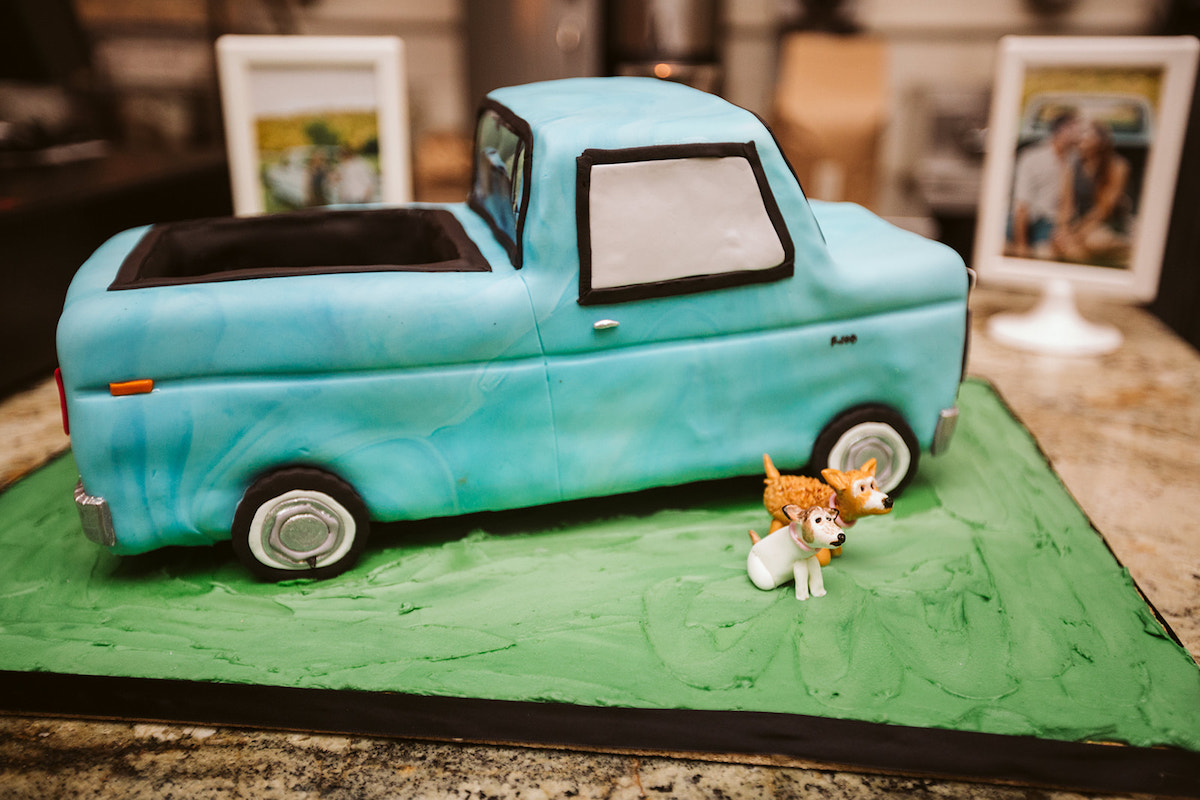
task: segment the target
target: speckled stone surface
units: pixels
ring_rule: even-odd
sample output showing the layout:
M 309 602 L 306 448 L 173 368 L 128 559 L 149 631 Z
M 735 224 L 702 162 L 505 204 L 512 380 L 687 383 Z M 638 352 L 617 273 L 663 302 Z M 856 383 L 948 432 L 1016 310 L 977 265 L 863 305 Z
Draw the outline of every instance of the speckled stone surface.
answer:
M 508 747 L 414 742 L 140 724 L 8 719 L 0 719 L 0 798 L 23 798 L 275 798 L 452 798 L 464 800 L 565 798 L 623 800 L 648 798 L 724 798 L 728 800 L 764 800 L 768 798 L 976 798 L 987 799 L 1107 797 L 935 780 L 767 765 L 729 764 L 680 758 L 579 753 Z
M 70 446 L 69 439 L 63 430 L 58 391 L 54 379 L 49 379 L 35 387 L 5 400 L 0 405 L 0 487 L 6 486 Z
M 776 763 L 725 763 L 677 757 L 579 753 L 532 748 L 423 742 L 135 723 L 0 717 L 0 799 L 54 797 L 103 798 L 177 797 L 230 798 L 732 798 L 883 797 L 1066 798 L 1098 796 L 900 776 L 870 775 Z M 1116 324 L 1126 335 L 1125 347 L 1112 355 L 1090 359 L 1047 358 L 1011 351 L 988 340 L 982 330 L 991 313 L 1032 305 L 1031 297 L 978 289 L 973 297 L 974 333 L 969 372 L 990 380 L 1039 442 L 1072 493 L 1194 657 L 1200 662 L 1200 527 L 1195 509 L 1200 508 L 1200 356 L 1144 310 L 1083 302 L 1084 315 Z M 0 404 L 0 487 L 66 447 L 53 381 Z

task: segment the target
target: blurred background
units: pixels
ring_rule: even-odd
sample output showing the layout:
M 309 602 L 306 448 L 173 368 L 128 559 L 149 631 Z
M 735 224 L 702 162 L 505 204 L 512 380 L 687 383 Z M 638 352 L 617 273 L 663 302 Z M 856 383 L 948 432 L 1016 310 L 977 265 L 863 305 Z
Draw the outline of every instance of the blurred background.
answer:
M 465 199 L 473 109 L 483 93 L 498 86 L 568 76 L 637 73 L 692 83 L 756 112 L 772 123 L 810 196 L 858 201 L 889 219 L 951 244 L 970 261 L 996 44 L 1006 34 L 1101 35 L 1200 33 L 1200 0 L 858 0 L 608 0 L 131 0 L 1 0 L 0 5 L 0 268 L 6 285 L 0 295 L 0 396 L 45 378 L 54 367 L 54 327 L 71 274 L 106 237 L 133 225 L 232 211 L 212 44 L 222 34 L 395 35 L 405 40 L 415 196 L 421 201 Z M 1200 254 L 1200 144 L 1193 124 L 1185 149 L 1159 298 L 1151 308 L 1195 346 L 1200 340 L 1200 283 L 1195 266 Z

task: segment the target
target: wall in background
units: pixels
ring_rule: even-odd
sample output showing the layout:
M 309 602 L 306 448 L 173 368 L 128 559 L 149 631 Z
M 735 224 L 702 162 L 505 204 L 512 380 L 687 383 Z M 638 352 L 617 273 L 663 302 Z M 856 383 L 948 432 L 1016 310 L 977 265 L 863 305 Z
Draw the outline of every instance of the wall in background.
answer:
M 417 131 L 469 129 L 470 123 L 466 118 L 466 81 L 465 14 L 461 0 L 440 0 L 434 3 L 423 0 L 322 0 L 296 8 L 297 33 L 312 35 L 394 35 L 404 39 L 409 80 L 410 115 Z
M 319 0 L 315 2 L 176 0 L 75 0 L 76 12 L 91 37 L 96 65 L 113 87 L 128 142 L 139 146 L 185 147 L 212 138 L 216 101 L 211 41 L 219 33 L 337 35 L 395 35 L 405 39 L 410 83 L 411 118 L 417 130 L 465 129 L 465 60 L 462 3 L 454 0 L 431 3 L 420 0 Z
M 891 121 L 884 135 L 880 179 L 882 188 L 876 211 L 892 216 L 919 216 L 926 212 L 915 190 L 915 169 L 932 137 L 931 94 L 985 95 L 992 81 L 996 43 L 1005 34 L 1118 35 L 1145 33 L 1154 29 L 1163 13 L 1163 3 L 1152 0 L 1082 0 L 1046 4 L 1068 7 L 1060 15 L 1040 15 L 1031 10 L 1038 4 L 1029 0 L 989 0 L 985 2 L 963 2 L 959 0 L 862 0 L 846 4 L 853 18 L 866 32 L 883 38 L 889 46 Z M 724 4 L 726 97 L 765 116 L 770 112 L 779 19 L 798 15 L 799 0 L 738 0 Z
M 93 36 L 98 62 L 122 91 L 123 115 L 136 139 L 186 143 L 211 107 L 211 54 L 206 34 L 230 30 L 241 33 L 291 32 L 315 35 L 395 34 L 406 40 L 412 120 L 417 136 L 430 131 L 468 131 L 466 3 L 460 0 L 431 3 L 420 0 L 339 0 L 232 2 L 214 3 L 209 0 L 75 0 L 81 19 Z M 890 56 L 890 123 L 884 136 L 878 211 L 898 217 L 923 214 L 920 197 L 915 194 L 915 168 L 931 139 L 930 94 L 956 91 L 985 93 L 991 81 L 996 41 L 1004 34 L 1130 34 L 1150 31 L 1164 14 L 1161 0 L 993 0 L 974 4 L 958 0 L 859 0 L 846 6 L 863 29 L 888 41 Z M 798 15 L 801 0 L 724 0 L 721 13 L 724 94 L 734 102 L 769 117 L 775 72 L 780 22 Z M 1058 14 L 1040 15 L 1031 10 L 1041 4 L 1067 9 Z M 517 4 L 532 15 L 548 4 L 540 0 Z

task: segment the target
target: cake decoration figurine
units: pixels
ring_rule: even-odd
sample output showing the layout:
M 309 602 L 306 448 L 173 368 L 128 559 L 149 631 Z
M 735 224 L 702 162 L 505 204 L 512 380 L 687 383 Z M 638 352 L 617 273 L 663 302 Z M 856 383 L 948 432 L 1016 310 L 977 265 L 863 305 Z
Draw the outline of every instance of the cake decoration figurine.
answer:
M 803 510 L 798 505 L 788 504 L 781 510 L 789 522 L 761 540 L 752 530 L 751 537 L 754 542 L 747 559 L 747 572 L 755 586 L 763 590 L 771 590 L 793 579 L 796 584 L 796 599 L 804 601 L 810 596 L 821 597 L 826 595 L 818 553 L 841 545 L 845 540 L 845 534 L 837 522 L 838 511 L 818 504 Z
M 890 513 L 893 505 L 892 497 L 880 490 L 875 479 L 876 460 L 871 458 L 858 469 L 844 472 L 829 467 L 820 471 L 824 481 L 806 476 L 781 474 L 768 455 L 764 453 L 763 460 L 766 475 L 763 502 L 772 518 L 769 534 L 788 524 L 789 520 L 784 510 L 790 503 L 803 508 L 819 505 L 837 510 L 837 523 L 844 529 L 852 526 L 860 517 Z M 841 555 L 841 547 L 830 550 L 822 550 L 819 555 L 822 565 L 828 565 L 833 555 Z M 751 530 L 752 539 L 757 540 L 757 535 Z

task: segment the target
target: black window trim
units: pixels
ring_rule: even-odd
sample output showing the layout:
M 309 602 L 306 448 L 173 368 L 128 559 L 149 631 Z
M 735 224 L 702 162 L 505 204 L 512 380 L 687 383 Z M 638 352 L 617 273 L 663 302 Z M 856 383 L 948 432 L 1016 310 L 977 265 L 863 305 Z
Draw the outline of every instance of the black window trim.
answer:
M 649 146 L 608 150 L 587 148 L 577 159 L 576 216 L 580 271 L 578 304 L 586 306 L 618 303 L 687 294 L 752 284 L 774 282 L 794 275 L 795 247 L 769 184 L 754 142 L 743 143 L 707 143 Z M 784 249 L 784 258 L 776 266 L 765 269 L 727 272 L 685 277 L 656 282 L 609 288 L 592 287 L 592 263 L 590 219 L 591 168 L 598 165 L 692 158 L 741 157 L 746 159 L 754 174 L 765 209 Z
M 520 270 L 523 264 L 523 244 L 525 221 L 533 189 L 532 182 L 533 140 L 532 129 L 528 122 L 497 101 L 485 97 L 480 106 L 476 117 L 472 157 L 471 191 L 468 197 L 468 206 L 478 214 L 488 225 L 497 241 L 503 246 L 514 268 Z M 520 208 L 516 210 L 515 242 L 498 225 L 476 193 L 479 166 L 478 151 L 479 122 L 488 111 L 494 112 L 517 136 L 524 145 L 524 154 L 522 176 L 523 190 Z

